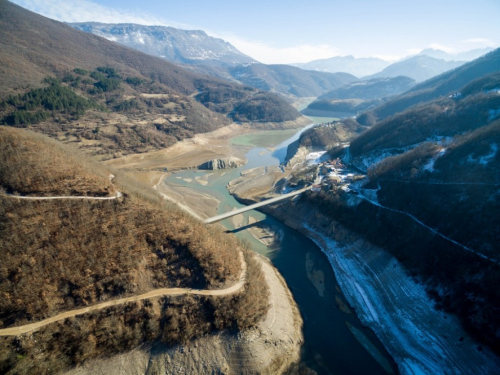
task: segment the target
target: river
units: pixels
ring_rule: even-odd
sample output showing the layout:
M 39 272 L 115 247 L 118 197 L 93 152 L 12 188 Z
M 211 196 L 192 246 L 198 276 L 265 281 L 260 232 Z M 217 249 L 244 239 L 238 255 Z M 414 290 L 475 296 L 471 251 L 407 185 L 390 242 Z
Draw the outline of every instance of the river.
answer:
M 373 332 L 363 326 L 355 314 L 351 313 L 336 281 L 333 270 L 327 258 L 315 244 L 308 238 L 270 216 L 257 211 L 250 211 L 244 214 L 244 226 L 235 229 L 231 218 L 220 222 L 241 239 L 248 242 L 253 250 L 269 258 L 285 279 L 298 305 L 304 321 L 304 343 L 301 355 L 301 361 L 319 374 L 372 375 L 394 373 L 398 373 L 397 366 Z M 215 171 L 184 171 L 170 175 L 165 180 L 165 184 L 182 185 L 203 193 L 212 195 L 220 201 L 217 213 L 222 213 L 245 206 L 235 200 L 226 189 L 228 182 L 238 177 L 243 170 L 261 166 L 279 165 L 285 159 L 287 146 L 299 137 L 303 130 L 264 131 L 236 137 L 232 142 L 248 149 L 246 156 L 249 162 L 244 166 L 233 170 Z M 247 229 L 249 217 L 272 229 L 280 239 L 269 247 L 254 238 Z M 196 177 L 206 180 L 206 186 L 197 182 Z

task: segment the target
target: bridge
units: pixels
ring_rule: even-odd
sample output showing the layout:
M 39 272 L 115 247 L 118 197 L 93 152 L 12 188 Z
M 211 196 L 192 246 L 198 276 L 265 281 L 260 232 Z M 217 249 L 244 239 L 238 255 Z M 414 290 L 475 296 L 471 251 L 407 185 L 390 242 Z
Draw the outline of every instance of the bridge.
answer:
M 310 185 L 309 187 L 289 193 L 281 195 L 277 197 L 273 198 L 260 202 L 235 210 L 219 215 L 209 218 L 204 221 L 205 224 L 209 224 L 214 223 L 251 210 L 267 205 L 286 199 L 296 196 L 307 190 L 311 189 Z

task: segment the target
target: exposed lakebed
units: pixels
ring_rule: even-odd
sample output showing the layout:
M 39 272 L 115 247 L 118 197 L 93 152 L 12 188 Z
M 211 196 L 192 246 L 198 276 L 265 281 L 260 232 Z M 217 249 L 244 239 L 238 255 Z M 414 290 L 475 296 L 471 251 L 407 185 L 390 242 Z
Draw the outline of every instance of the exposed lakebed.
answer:
M 257 211 L 250 211 L 235 219 L 227 219 L 220 223 L 240 238 L 248 242 L 253 250 L 269 258 L 285 279 L 298 305 L 304 320 L 304 343 L 301 361 L 319 374 L 385 374 L 398 372 L 396 365 L 374 333 L 369 329 L 363 327 L 355 312 L 351 310 L 341 292 L 328 259 L 310 239 L 270 216 Z M 243 206 L 225 189 L 228 183 L 239 176 L 242 171 L 256 167 L 277 166 L 285 159 L 287 145 L 299 138 L 299 131 L 283 130 L 285 131 L 263 131 L 233 138 L 232 142 L 249 150 L 245 155 L 248 160 L 247 164 L 237 169 L 216 171 L 184 171 L 167 176 L 165 184 L 187 187 L 197 192 L 212 196 L 220 202 L 216 213 L 223 213 Z M 253 234 L 247 229 L 255 225 L 261 226 L 260 237 Z

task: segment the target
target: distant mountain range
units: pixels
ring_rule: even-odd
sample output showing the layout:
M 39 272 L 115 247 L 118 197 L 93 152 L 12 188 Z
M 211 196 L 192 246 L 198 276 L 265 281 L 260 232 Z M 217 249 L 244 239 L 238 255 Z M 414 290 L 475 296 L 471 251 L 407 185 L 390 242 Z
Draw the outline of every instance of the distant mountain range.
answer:
M 392 99 L 376 108 L 373 112 L 376 118 L 380 120 L 403 110 L 413 105 L 434 99 L 440 96 L 453 94 L 459 90 L 465 85 L 477 78 L 499 71 L 500 67 L 500 49 L 497 49 L 477 59 L 467 63 L 451 71 L 446 72 L 438 76 L 416 85 L 407 92 Z
M 234 67 L 228 69 L 232 77 L 242 83 L 248 85 L 255 87 L 261 90 L 278 92 L 284 94 L 290 94 L 299 97 L 307 97 L 318 96 L 326 92 L 357 80 L 355 76 L 347 73 L 333 73 L 310 71 L 305 71 L 299 68 L 288 65 L 247 64 Z
M 375 78 L 367 80 L 356 81 L 345 85 L 328 92 L 320 96 L 305 109 L 301 113 L 311 116 L 337 116 L 341 115 L 346 116 L 350 114 L 361 112 L 378 105 L 386 101 L 388 97 L 396 95 L 406 91 L 415 85 L 415 81 L 408 77 L 401 76 L 392 78 Z
M 210 37 L 204 31 L 182 30 L 171 27 L 155 26 L 146 26 L 134 24 L 107 24 L 91 22 L 70 24 L 73 28 L 93 34 L 152 55 L 160 57 L 175 63 L 183 64 L 188 70 L 252 86 L 261 90 L 278 92 L 287 96 L 306 97 L 318 96 L 330 90 L 356 80 L 353 75 L 345 73 L 333 73 L 310 71 L 305 71 L 296 67 L 285 65 L 269 65 L 261 64 L 239 51 L 235 47 L 221 39 Z
M 296 63 L 291 65 L 307 70 L 313 70 L 333 73 L 340 72 L 349 73 L 358 77 L 361 77 L 373 74 L 379 72 L 391 64 L 390 62 L 377 58 L 356 58 L 352 56 L 337 56 L 335 57 L 311 61 L 307 63 Z
M 196 30 L 184 30 L 171 27 L 157 26 L 149 26 L 134 24 L 111 24 L 91 22 L 84 23 L 70 23 L 69 25 L 79 30 L 94 34 L 154 56 L 161 57 L 173 62 L 187 64 L 197 64 L 230 66 L 256 62 L 255 60 L 239 51 L 229 43 L 221 39 L 208 36 L 204 31 Z
M 444 51 L 436 49 L 428 48 L 421 51 L 418 55 L 424 55 L 438 59 L 449 61 L 471 61 L 480 57 L 484 55 L 489 52 L 493 51 L 493 48 L 489 48 L 476 49 L 468 51 L 455 54 L 450 54 Z
M 466 61 L 447 61 L 430 57 L 426 55 L 417 55 L 395 63 L 389 66 L 378 73 L 365 77 L 365 79 L 389 77 L 406 76 L 411 78 L 418 82 L 421 82 L 457 67 L 464 64 Z
M 430 48 L 423 50 L 417 55 L 407 57 L 397 62 L 393 63 L 377 58 L 356 58 L 352 56 L 339 56 L 330 58 L 311 61 L 307 63 L 297 63 L 292 65 L 304 69 L 335 73 L 336 72 L 344 72 L 352 74 L 358 77 L 369 78 L 407 76 L 414 79 L 418 82 L 423 81 L 460 65 L 467 61 L 471 61 L 480 57 L 493 50 L 492 48 L 488 48 L 476 49 L 456 54 L 450 54 L 444 51 Z
M 378 99 L 395 95 L 402 93 L 408 90 L 416 84 L 414 80 L 405 76 L 397 76 L 399 77 L 385 78 L 375 78 L 367 80 L 358 81 L 344 85 L 320 96 L 318 99 L 361 99 L 365 100 Z

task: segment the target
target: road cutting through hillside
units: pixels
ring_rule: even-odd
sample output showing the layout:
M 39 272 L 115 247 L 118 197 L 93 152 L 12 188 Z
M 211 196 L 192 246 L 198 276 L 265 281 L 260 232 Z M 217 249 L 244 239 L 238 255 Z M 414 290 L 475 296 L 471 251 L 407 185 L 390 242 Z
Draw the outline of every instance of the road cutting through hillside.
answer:
M 108 197 L 103 197 L 81 196 L 55 196 L 47 197 L 25 196 L 21 196 L 9 194 L 4 194 L 5 197 L 21 199 L 28 200 L 57 200 L 61 199 L 92 200 L 113 200 L 122 197 L 122 193 L 117 191 L 116 195 Z
M 225 289 L 213 290 L 202 290 L 186 288 L 159 288 L 143 294 L 104 302 L 91 306 L 79 309 L 71 310 L 37 322 L 20 326 L 0 329 L 0 336 L 15 336 L 34 331 L 52 323 L 94 311 L 131 302 L 136 302 L 150 298 L 166 296 L 192 295 L 213 296 L 224 296 L 237 293 L 243 288 L 246 280 L 247 264 L 243 258 L 243 254 L 241 251 L 239 255 L 241 263 L 241 271 L 239 280 L 233 285 Z

